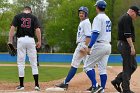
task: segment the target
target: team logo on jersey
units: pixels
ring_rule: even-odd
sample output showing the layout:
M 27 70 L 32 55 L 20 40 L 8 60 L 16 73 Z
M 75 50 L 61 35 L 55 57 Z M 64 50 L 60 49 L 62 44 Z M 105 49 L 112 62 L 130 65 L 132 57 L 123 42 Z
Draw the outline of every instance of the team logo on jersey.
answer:
M 78 29 L 81 30 L 81 27 L 79 25 Z

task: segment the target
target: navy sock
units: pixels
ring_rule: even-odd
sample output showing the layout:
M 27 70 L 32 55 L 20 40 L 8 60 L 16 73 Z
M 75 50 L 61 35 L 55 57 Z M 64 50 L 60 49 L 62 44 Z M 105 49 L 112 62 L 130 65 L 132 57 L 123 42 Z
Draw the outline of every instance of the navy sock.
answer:
M 68 83 L 74 76 L 76 74 L 77 68 L 73 67 L 72 66 L 64 82 L 64 84 Z
M 105 87 L 107 79 L 107 74 L 104 74 L 100 75 L 101 86 L 104 90 L 105 88 Z
M 97 82 L 95 76 L 95 70 L 93 69 L 88 71 L 86 72 L 88 73 L 86 73 L 91 81 L 92 82 L 92 86 L 96 88 L 96 84 Z

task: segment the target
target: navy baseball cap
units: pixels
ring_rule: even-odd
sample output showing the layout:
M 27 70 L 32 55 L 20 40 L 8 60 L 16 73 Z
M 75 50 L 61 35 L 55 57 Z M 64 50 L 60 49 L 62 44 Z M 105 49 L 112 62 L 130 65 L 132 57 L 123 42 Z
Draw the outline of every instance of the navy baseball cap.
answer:
M 97 0 L 95 5 L 93 6 L 96 6 L 100 8 L 106 8 L 107 4 L 104 0 Z
M 140 8 L 137 6 L 131 6 L 130 9 L 134 10 L 139 17 L 140 15 Z
M 29 6 L 25 6 L 24 9 L 28 9 L 31 10 L 31 7 Z

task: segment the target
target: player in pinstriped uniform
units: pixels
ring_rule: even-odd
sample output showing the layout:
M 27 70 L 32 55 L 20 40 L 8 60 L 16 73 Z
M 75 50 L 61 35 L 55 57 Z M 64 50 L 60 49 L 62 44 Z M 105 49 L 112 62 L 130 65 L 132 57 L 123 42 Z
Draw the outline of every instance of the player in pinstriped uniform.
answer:
M 68 88 L 68 84 L 72 78 L 73 78 L 76 73 L 77 69 L 79 66 L 82 60 L 84 61 L 84 60 L 86 56 L 86 51 L 85 49 L 90 41 L 91 33 L 91 24 L 88 18 L 88 8 L 83 6 L 81 7 L 80 7 L 78 11 L 80 20 L 80 23 L 78 27 L 77 37 L 76 44 L 77 42 L 77 46 L 73 55 L 72 63 L 71 64 L 71 68 L 66 78 L 63 83 L 56 85 L 58 87 L 67 89 Z
M 85 71 L 92 83 L 92 88 L 91 93 L 97 93 L 102 91 L 104 93 L 105 85 L 106 85 L 107 75 L 106 66 L 107 68 L 107 63 L 109 56 L 111 52 L 111 44 L 110 46 L 111 38 L 111 22 L 108 16 L 104 13 L 107 3 L 103 0 L 98 0 L 95 5 L 96 7 L 96 12 L 98 13 L 96 17 L 94 19 L 92 25 L 92 31 L 91 40 L 88 46 L 87 52 L 88 54 L 84 65 L 84 69 Z M 99 72 L 100 76 L 101 86 L 98 84 L 95 78 L 95 70 L 92 68 L 98 63 Z M 94 43 L 94 47 L 93 45 Z

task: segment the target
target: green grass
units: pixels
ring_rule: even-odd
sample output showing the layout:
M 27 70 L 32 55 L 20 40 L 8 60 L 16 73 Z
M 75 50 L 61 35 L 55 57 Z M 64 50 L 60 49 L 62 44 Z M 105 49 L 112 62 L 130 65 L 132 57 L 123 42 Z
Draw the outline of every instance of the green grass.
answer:
M 122 66 L 122 63 L 118 63 L 117 62 L 113 63 L 108 63 L 108 66 Z M 138 66 L 140 66 L 140 63 L 138 63 Z
M 39 81 L 42 82 L 46 82 L 59 79 L 66 77 L 67 74 L 70 68 L 60 67 L 43 67 L 45 66 L 41 67 L 40 65 L 39 70 Z M 18 82 L 18 71 L 17 66 L 11 66 L 13 67 L 7 66 L 0 66 L 0 82 Z M 33 78 L 32 74 L 31 67 L 29 67 L 29 66 L 25 68 L 25 82 L 32 82 L 34 81 Z M 40 64 L 51 65 L 70 65 L 70 63 L 57 63 L 51 62 L 53 63 L 49 62 L 45 63 L 46 62 L 40 62 Z M 107 65 L 112 66 L 122 66 L 122 63 L 110 63 Z M 0 62 L 0 64 L 16 64 L 16 62 Z M 79 68 L 77 72 L 80 72 L 84 69 L 80 68 Z M 28 64 L 29 64 L 29 62 L 25 63 Z M 140 65 L 139 63 L 138 65 Z
M 118 62 L 114 63 L 108 63 L 108 66 L 122 66 L 122 63 L 116 63 Z
M 70 65 L 72 63 L 68 62 L 70 63 L 64 62 L 40 62 L 40 64 L 48 65 L 46 64 L 53 65 Z M 0 62 L 0 64 L 18 64 L 15 62 Z M 26 62 L 26 64 L 31 64 L 28 62 Z
M 46 82 L 48 81 L 60 79 L 66 77 L 67 74 L 70 68 L 64 68 L 60 67 L 62 68 L 56 67 L 39 67 L 39 74 L 40 72 L 39 77 L 39 81 L 42 82 Z M 7 66 L 8 67 L 2 67 L 1 65 L 0 70 L 0 82 L 18 82 L 18 71 L 16 66 L 11 67 Z M 32 82 L 34 81 L 33 78 L 31 70 L 31 67 L 26 67 L 25 70 L 25 82 Z M 82 68 L 79 68 L 77 72 L 81 72 L 82 70 Z
M 41 65 L 70 65 L 72 63 L 62 62 L 40 62 Z M 122 63 L 115 62 L 113 63 L 108 63 L 109 66 L 122 66 Z M 16 64 L 16 62 L 0 62 L 0 64 Z M 31 64 L 28 62 L 26 62 L 26 64 Z M 80 64 L 83 65 L 83 63 Z M 140 63 L 137 64 L 140 65 Z

